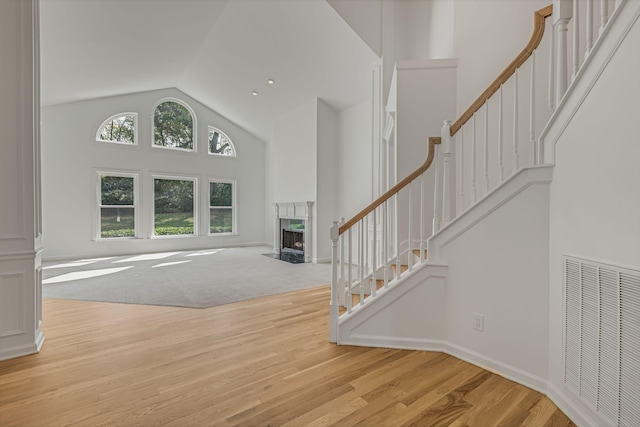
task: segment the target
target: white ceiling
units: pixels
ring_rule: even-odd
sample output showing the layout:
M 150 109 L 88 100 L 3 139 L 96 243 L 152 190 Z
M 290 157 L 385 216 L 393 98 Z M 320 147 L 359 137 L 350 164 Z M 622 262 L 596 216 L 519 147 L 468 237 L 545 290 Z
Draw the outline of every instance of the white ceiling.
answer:
M 274 118 L 314 97 L 319 97 L 337 110 L 362 102 L 369 96 L 368 71 L 377 57 L 325 0 L 41 0 L 41 34 L 42 104 L 49 105 L 169 87 L 176 87 L 264 140 L 270 140 Z M 269 77 L 277 82 L 268 86 Z M 254 90 L 259 92 L 259 96 L 251 95 Z

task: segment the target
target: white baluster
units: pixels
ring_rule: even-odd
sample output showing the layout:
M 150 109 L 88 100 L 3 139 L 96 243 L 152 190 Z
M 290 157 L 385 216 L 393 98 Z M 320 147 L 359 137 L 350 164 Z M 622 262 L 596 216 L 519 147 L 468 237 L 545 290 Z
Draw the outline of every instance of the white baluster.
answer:
M 489 120 L 489 105 L 488 100 L 485 103 L 485 112 L 484 135 L 484 163 L 483 161 L 485 188 L 485 196 L 489 191 L 489 171 L 488 162 L 489 158 L 488 149 L 488 138 L 489 130 L 488 132 Z
M 364 240 L 363 231 L 363 220 L 358 221 L 358 244 L 359 274 L 359 281 L 360 303 L 363 306 L 365 302 L 364 297 L 364 279 L 365 275 L 364 264 L 364 249 L 363 238 Z
M 476 114 L 474 113 L 472 117 L 472 129 L 471 152 L 471 188 L 470 203 L 471 205 L 475 204 L 476 198 Z
M 580 24 L 579 13 L 579 0 L 573 0 L 573 17 L 575 18 L 572 23 L 573 27 L 573 60 L 572 77 L 572 81 L 574 80 L 578 72 L 580 65 L 579 57 L 580 51 L 579 42 L 580 38 L 579 29 Z
M 339 311 L 338 306 L 338 269 L 337 264 L 338 260 L 337 253 L 337 246 L 339 235 L 339 230 L 338 221 L 333 221 L 330 234 L 331 242 L 332 271 L 331 282 L 330 322 L 330 342 L 337 342 L 337 327 Z
M 586 9 L 586 50 L 585 59 L 591 51 L 593 46 L 593 6 L 594 0 L 587 0 Z
M 413 207 L 412 202 L 413 194 L 413 181 L 410 181 L 408 188 L 408 248 L 408 270 L 411 271 L 413 266 L 412 238 L 413 226 Z
M 426 212 L 425 208 L 424 185 L 424 173 L 422 173 L 420 177 L 420 239 L 420 263 L 424 262 L 424 253 L 426 237 L 425 234 L 425 220 Z
M 599 31 L 601 35 L 602 34 L 608 22 L 609 15 L 608 8 L 608 0 L 601 0 L 600 4 L 601 16 L 601 23 Z
M 536 50 L 532 51 L 531 61 L 530 96 L 530 106 L 529 129 L 529 141 L 531 146 L 533 150 L 532 163 L 534 165 L 538 164 L 537 155 L 535 132 L 535 110 L 536 106 L 535 99 L 535 66 Z
M 517 172 L 519 168 L 518 137 L 518 123 L 519 119 L 518 112 L 518 79 L 519 69 L 516 69 L 514 76 L 514 111 L 513 115 L 514 119 L 513 124 L 513 148 L 514 166 L 513 173 Z
M 460 206 L 459 213 L 462 213 L 464 210 L 464 151 L 464 126 L 461 126 L 459 133 L 460 133 L 460 137 L 455 139 L 457 149 L 460 153 L 459 158 L 459 163 L 456 168 L 458 169 L 459 173 L 459 188 Z
M 396 264 L 395 277 L 397 281 L 400 276 L 400 268 L 401 264 L 400 255 L 399 217 L 399 191 L 395 196 L 396 213 L 395 218 L 395 244 Z
M 388 239 L 388 205 L 386 200 L 383 204 L 383 236 L 382 240 L 383 248 L 383 257 L 382 261 L 384 262 L 383 273 L 384 287 L 387 288 L 388 284 L 388 248 L 389 244 Z
M 443 198 L 442 221 L 445 225 L 452 220 L 452 211 L 451 207 L 453 194 L 451 183 L 451 175 L 452 152 L 450 131 L 451 121 L 446 120 L 441 130 L 441 140 L 443 159 L 443 175 L 442 179 L 443 183 Z
M 549 56 L 548 97 L 548 109 L 553 112 L 555 109 L 555 102 L 556 70 L 555 62 L 556 58 L 555 27 L 552 27 L 551 32 L 549 53 L 550 57 Z
M 345 272 L 345 263 L 344 246 L 345 248 L 344 239 L 344 234 L 339 235 L 339 253 L 340 271 L 338 285 L 339 283 L 339 292 L 338 296 L 340 305 L 346 306 L 346 302 L 347 288 Z M 342 216 L 338 224 L 341 226 L 345 223 L 345 218 Z
M 353 259 L 352 246 L 352 228 L 348 228 L 348 270 L 347 301 L 347 312 L 351 314 L 352 306 L 352 285 L 353 281 L 352 274 Z
M 434 162 L 435 164 L 434 169 L 434 193 L 433 208 L 432 231 L 432 235 L 436 234 L 440 227 L 440 199 L 441 195 L 440 182 L 439 184 L 440 179 L 439 175 L 440 171 L 439 164 L 439 144 L 435 145 Z
M 564 0 L 554 0 L 553 8 L 554 12 L 553 15 L 554 25 L 557 35 L 556 39 L 557 45 L 556 54 L 556 89 L 555 106 L 559 104 L 567 89 L 568 85 L 568 70 L 567 63 L 568 59 L 567 48 L 567 43 L 568 23 L 572 16 L 572 4 Z
M 373 227 L 372 253 L 372 268 L 371 291 L 372 297 L 376 297 L 377 285 L 377 224 L 376 209 L 374 209 L 372 213 Z
M 367 215 L 363 218 L 364 224 L 364 234 L 363 239 L 364 255 L 365 277 L 369 272 L 369 239 L 369 216 Z
M 499 100 L 498 123 L 498 179 L 498 183 L 502 183 L 504 175 L 503 158 L 503 85 L 501 85 L 499 91 Z

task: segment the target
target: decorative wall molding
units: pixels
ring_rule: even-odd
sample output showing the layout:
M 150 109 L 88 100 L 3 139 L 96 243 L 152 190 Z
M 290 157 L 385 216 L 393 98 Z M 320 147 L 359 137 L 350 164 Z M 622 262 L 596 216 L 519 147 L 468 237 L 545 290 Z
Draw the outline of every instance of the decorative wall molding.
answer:
M 437 262 L 441 262 L 441 250 L 462 234 L 528 188 L 534 185 L 550 185 L 553 174 L 553 165 L 546 165 L 542 166 L 534 166 L 522 169 L 510 177 L 501 185 L 489 193 L 433 235 L 427 241 L 430 258 Z

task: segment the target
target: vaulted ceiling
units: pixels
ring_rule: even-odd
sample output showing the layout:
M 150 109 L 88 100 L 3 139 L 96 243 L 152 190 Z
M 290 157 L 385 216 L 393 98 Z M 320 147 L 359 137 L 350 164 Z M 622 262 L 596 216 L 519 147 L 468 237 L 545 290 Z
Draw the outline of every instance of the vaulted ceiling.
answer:
M 177 88 L 264 140 L 270 139 L 275 118 L 311 98 L 319 97 L 338 110 L 366 100 L 370 89 L 367 85 L 368 69 L 378 58 L 325 0 L 41 0 L 41 36 L 42 102 L 44 106 L 82 100 L 171 87 Z M 268 79 L 274 79 L 275 85 L 268 84 Z

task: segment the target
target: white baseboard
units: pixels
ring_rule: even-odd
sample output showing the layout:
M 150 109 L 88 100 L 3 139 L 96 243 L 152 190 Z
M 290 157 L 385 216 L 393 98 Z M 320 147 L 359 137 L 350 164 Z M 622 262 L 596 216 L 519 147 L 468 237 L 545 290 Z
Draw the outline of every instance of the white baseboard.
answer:
M 547 380 L 534 374 L 500 361 L 483 355 L 479 353 L 458 345 L 446 342 L 444 352 L 467 362 L 473 364 L 491 372 L 518 383 L 545 394 L 547 387 Z
M 549 382 L 545 393 L 554 404 L 579 427 L 604 426 L 613 426 L 618 425 L 605 419 L 592 409 L 582 402 L 577 399 L 577 397 L 573 397 L 563 391 L 550 382 Z
M 6 360 L 29 355 L 34 354 L 39 352 L 43 344 L 44 340 L 44 335 L 40 332 L 35 342 L 24 345 L 9 348 L 0 350 L 0 361 Z

